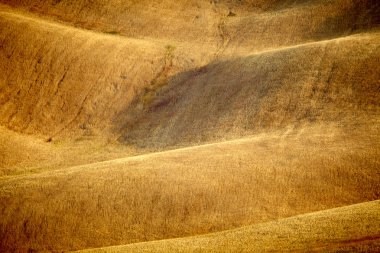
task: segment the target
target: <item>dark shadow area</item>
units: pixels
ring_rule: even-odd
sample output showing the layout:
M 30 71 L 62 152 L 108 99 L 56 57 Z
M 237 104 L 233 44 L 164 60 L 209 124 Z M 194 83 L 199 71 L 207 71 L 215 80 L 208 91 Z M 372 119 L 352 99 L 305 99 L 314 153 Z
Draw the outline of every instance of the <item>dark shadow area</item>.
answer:
M 283 50 L 233 59 L 208 65 L 197 69 L 177 74 L 168 80 L 168 85 L 156 92 L 154 99 L 144 107 L 140 100 L 142 95 L 137 97 L 129 109 L 116 116 L 114 123 L 116 132 L 121 132 L 120 141 L 142 147 L 163 148 L 183 146 L 237 138 L 262 132 L 284 129 L 289 126 L 298 127 L 309 124 L 359 124 L 364 116 L 377 113 L 370 109 L 380 105 L 377 93 L 379 72 L 376 63 L 378 56 L 370 55 L 373 49 L 366 46 L 356 48 L 355 42 L 347 41 L 343 43 L 315 44 L 297 48 Z

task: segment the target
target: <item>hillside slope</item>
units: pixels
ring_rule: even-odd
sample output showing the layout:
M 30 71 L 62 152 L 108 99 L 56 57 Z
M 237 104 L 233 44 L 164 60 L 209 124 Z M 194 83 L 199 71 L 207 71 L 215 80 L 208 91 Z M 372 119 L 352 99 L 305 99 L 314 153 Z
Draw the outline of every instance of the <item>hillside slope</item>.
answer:
M 371 249 L 378 247 L 378 202 L 313 214 L 272 223 L 264 223 L 293 216 L 380 199 L 380 4 L 374 0 L 178 0 L 108 0 L 0 0 L 0 252 L 69 251 L 191 236 L 250 226 L 242 229 L 208 236 L 124 246 L 126 250 L 178 249 L 182 245 L 184 250 L 217 250 L 229 245 L 232 250 L 250 250 L 251 238 L 260 240 L 254 247 L 264 246 L 271 250 L 267 233 L 277 237 L 275 247 L 286 247 L 290 250 L 307 250 L 305 244 L 313 244 L 310 250 Z M 335 235 L 322 222 L 326 218 L 338 231 Z M 310 233 L 321 226 L 320 234 Z M 291 238 L 280 239 L 289 232 Z
M 159 241 L 106 248 L 80 251 L 83 252 L 109 252 L 185 252 L 274 252 L 350 252 L 375 252 L 380 250 L 380 201 L 370 202 L 303 215 L 242 228 L 203 236 Z
M 2 0 L 0 1 L 56 20 L 64 21 L 79 27 L 106 32 L 110 30 L 129 37 L 148 37 L 200 43 L 207 47 L 220 49 L 230 43 L 238 47 L 247 46 L 254 50 L 261 50 L 265 48 L 292 45 L 312 40 L 318 40 L 350 34 L 380 24 L 379 16 L 380 12 L 380 4 L 372 0 L 291 0 L 231 1 L 220 0 L 216 1 L 198 0 L 182 1 L 158 0 L 151 1 L 113 0 L 105 2 L 100 0 L 91 1 L 83 0 L 76 1 L 70 0 L 61 0 L 57 1 L 45 0 L 36 2 L 28 0 Z
M 38 19 L 6 9 L 0 13 L 1 30 L 0 39 L 1 50 L 0 55 L 2 77 L 0 81 L 0 124 L 16 131 L 43 136 L 47 138 L 61 135 L 71 138 L 89 135 L 112 136 L 113 122 L 117 114 L 126 110 L 132 101 L 157 79 L 197 65 L 197 53 L 193 57 L 193 61 L 188 60 L 185 52 L 177 57 L 168 45 L 163 42 L 159 43 L 142 40 L 121 38 L 117 36 L 100 34 L 72 28 Z M 175 50 L 181 51 L 180 47 Z
M 377 120 L 379 112 L 379 65 L 380 51 L 378 45 L 380 34 L 377 29 L 341 38 L 304 44 L 242 56 L 205 64 L 213 59 L 214 53 L 210 48 L 182 43 L 171 45 L 168 41 L 144 39 L 140 40 L 91 32 L 49 22 L 21 13 L 6 10 L 1 12 L 2 31 L 0 36 L 2 48 L 0 55 L 2 62 L 0 72 L 4 74 L 0 82 L 0 123 L 13 130 L 52 139 L 58 138 L 73 139 L 85 136 L 103 136 L 144 147 L 165 148 L 169 146 L 182 146 L 202 142 L 236 138 L 270 129 L 316 122 L 334 122 L 341 125 L 351 124 L 355 125 Z M 33 34 L 38 34 L 38 39 L 30 40 Z
M 0 127 L 0 180 L 9 177 L 52 170 L 61 169 L 77 165 L 92 163 L 102 161 L 135 155 L 142 152 L 131 146 L 109 141 L 104 139 L 84 138 L 79 141 L 71 140 L 46 142 L 46 140 L 38 138 L 32 135 L 25 135 L 10 130 L 4 127 Z
M 373 121 L 378 122 L 380 110 L 380 81 L 380 44 L 380 32 L 360 34 L 337 39 L 305 44 L 278 50 L 274 50 L 211 64 L 199 69 L 174 76 L 172 82 L 161 90 L 154 101 L 143 111 L 132 109 L 129 115 L 136 115 L 131 122 L 125 121 L 126 127 L 122 140 L 144 145 L 156 145 L 160 147 L 167 145 L 176 145 L 228 138 L 236 138 L 258 132 L 290 126 L 301 126 L 305 124 L 336 123 L 348 130 L 358 125 L 365 125 Z M 379 134 L 378 129 L 373 134 Z
M 305 128 L 301 131 L 289 129 L 285 132 L 260 135 L 246 139 L 144 155 L 31 175 L 26 175 L 0 180 L 0 248 L 9 251 L 43 250 L 56 251 L 75 250 L 186 236 L 219 231 L 325 209 L 378 199 L 380 195 L 379 150 L 377 146 L 378 140 L 353 134 L 349 140 L 339 128 L 331 127 L 324 134 L 320 128 Z

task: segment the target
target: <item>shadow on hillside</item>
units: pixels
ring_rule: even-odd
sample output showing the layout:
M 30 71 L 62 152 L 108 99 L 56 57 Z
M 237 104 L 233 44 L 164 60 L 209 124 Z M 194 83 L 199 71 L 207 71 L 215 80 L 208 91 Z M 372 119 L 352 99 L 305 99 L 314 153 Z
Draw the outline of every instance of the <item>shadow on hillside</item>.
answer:
M 380 2 L 367 0 L 365 1 L 357 1 L 352 4 L 349 9 L 337 16 L 331 17 L 326 19 L 324 23 L 321 24 L 318 31 L 314 34 L 313 39 L 315 40 L 330 39 L 354 34 L 367 31 L 375 28 L 380 26 Z
M 358 48 L 356 43 L 348 40 L 343 43 L 317 44 L 237 58 L 210 64 L 203 67 L 180 73 L 170 78 L 167 85 L 156 92 L 154 99 L 146 106 L 142 106 L 141 96 L 137 96 L 133 104 L 114 119 L 115 131 L 121 133 L 119 141 L 129 143 L 141 147 L 172 147 L 238 138 L 253 134 L 292 127 L 300 127 L 306 124 L 360 124 L 365 117 L 376 113 L 368 109 L 379 106 L 376 88 L 377 77 L 376 60 L 371 54 L 371 48 L 366 45 Z

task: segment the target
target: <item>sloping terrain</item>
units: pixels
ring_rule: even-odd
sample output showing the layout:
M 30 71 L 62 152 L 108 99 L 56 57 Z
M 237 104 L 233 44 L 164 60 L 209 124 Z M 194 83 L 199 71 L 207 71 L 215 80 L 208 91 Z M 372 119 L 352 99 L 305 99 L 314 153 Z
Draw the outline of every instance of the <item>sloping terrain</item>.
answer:
M 39 20 L 16 13 L 0 12 L 2 29 L 1 40 L 2 48 L 0 58 L 2 62 L 0 71 L 4 74 L 0 84 L 1 91 L 0 104 L 1 124 L 20 132 L 37 134 L 53 137 L 60 134 L 69 134 L 79 136 L 78 131 L 85 135 L 91 135 L 93 131 L 101 131 L 104 136 L 117 113 L 125 110 L 134 98 L 158 76 L 177 71 L 182 68 L 173 66 L 182 64 L 183 54 L 177 60 L 168 50 L 168 45 L 132 39 L 127 39 L 109 35 L 101 35 Z M 184 65 L 192 63 L 184 60 Z
M 246 47 L 242 47 L 241 56 L 213 62 L 216 51 L 206 45 L 178 43 L 172 45 L 169 41 L 143 39 L 139 40 L 84 31 L 44 21 L 20 14 L 2 11 L 2 67 L 1 72 L 5 74 L 1 82 L 2 94 L 1 101 L 1 124 L 9 128 L 23 133 L 36 134 L 45 138 L 77 138 L 81 136 L 105 136 L 141 146 L 179 146 L 228 138 L 236 138 L 268 129 L 312 122 L 328 121 L 358 124 L 367 122 L 367 117 L 378 117 L 379 60 L 380 52 L 378 47 L 379 33 L 377 27 L 355 35 L 309 43 L 248 55 Z M 298 9 L 307 8 L 302 4 L 289 10 Z M 32 34 L 38 34 L 38 39 L 30 41 Z M 271 18 L 279 18 L 276 11 Z
M 378 201 L 334 210 L 328 209 L 380 199 L 380 4 L 373 0 L 244 0 L 240 1 L 98 0 L 0 0 L 0 252 L 64 251 L 127 245 L 103 250 L 118 251 L 250 251 L 264 247 L 266 251 L 276 250 L 303 251 L 375 250 L 379 248 Z M 194 236 L 216 232 L 221 233 L 164 241 L 172 238 Z
M 261 131 L 295 125 L 301 126 L 306 123 L 339 123 L 341 127 L 367 123 L 379 117 L 380 86 L 379 82 L 380 64 L 380 49 L 377 42 L 380 38 L 380 33 L 370 33 L 303 45 L 279 50 L 275 50 L 205 66 L 201 69 L 180 74 L 172 79 L 180 79 L 165 87 L 145 112 L 137 111 L 135 120 L 126 125 L 124 140 L 153 145 L 171 145 L 227 138 L 235 138 Z
M 31 175 L 20 176 L 0 181 L 1 219 L 0 223 L 1 247 L 7 251 L 20 250 L 43 250 L 64 251 L 186 236 L 219 231 L 325 209 L 378 199 L 380 194 L 378 183 L 380 179 L 379 166 L 379 151 L 376 147 L 376 141 L 353 135 L 347 140 L 344 133 L 331 126 L 324 135 L 319 128 L 305 129 L 301 132 L 289 130 L 283 133 L 265 134 L 240 140 L 150 154 Z
M 33 136 L 20 134 L 0 126 L 0 179 L 28 173 L 35 173 L 48 170 L 53 170 L 82 164 L 93 163 L 99 161 L 103 161 L 137 154 L 143 152 L 131 146 L 109 141 L 102 139 L 92 139 L 94 138 L 82 139 L 80 142 L 71 140 L 48 142 L 46 140 L 37 138 Z
M 333 209 L 260 224 L 248 227 L 203 236 L 135 244 L 99 249 L 87 250 L 82 252 L 200 252 L 251 252 L 266 251 L 271 252 L 275 251 L 288 252 L 300 251 L 307 252 L 355 252 L 376 251 L 380 250 L 380 229 L 379 225 L 380 221 L 380 205 L 379 201 L 374 201 L 350 206 Z
M 185 41 L 200 42 L 206 46 L 222 46 L 230 40 L 237 47 L 248 46 L 257 49 L 302 43 L 306 40 L 311 40 L 335 37 L 379 25 L 379 4 L 372 0 L 299 0 L 225 1 L 221 0 L 205 1 L 200 0 L 180 1 L 161 0 L 125 1 L 112 0 L 105 3 L 100 0 L 91 1 L 85 0 L 61 0 L 57 1 L 45 0 L 36 2 L 28 0 L 2 0 L 1 2 L 52 18 L 70 23 L 76 26 L 105 32 L 113 31 L 131 37 L 144 37 L 167 38 L 173 41 Z

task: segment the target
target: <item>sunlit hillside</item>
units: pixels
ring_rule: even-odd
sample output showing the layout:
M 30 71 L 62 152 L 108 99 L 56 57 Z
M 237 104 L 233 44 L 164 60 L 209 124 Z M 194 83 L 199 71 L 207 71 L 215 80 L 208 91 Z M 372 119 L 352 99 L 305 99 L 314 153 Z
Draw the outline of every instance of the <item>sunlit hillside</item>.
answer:
M 0 0 L 0 252 L 21 252 L 93 250 L 97 252 L 237 252 L 280 251 L 377 252 L 380 246 L 379 206 L 380 184 L 380 3 L 373 0 L 192 0 L 188 1 L 80 0 Z
M 105 248 L 86 250 L 82 252 L 188 252 L 245 252 L 278 251 L 315 252 L 321 251 L 326 252 L 368 252 L 380 250 L 380 236 L 378 228 L 372 226 L 373 221 L 379 223 L 379 201 L 374 201 L 355 205 L 327 210 L 270 222 L 202 236 L 141 243 Z

